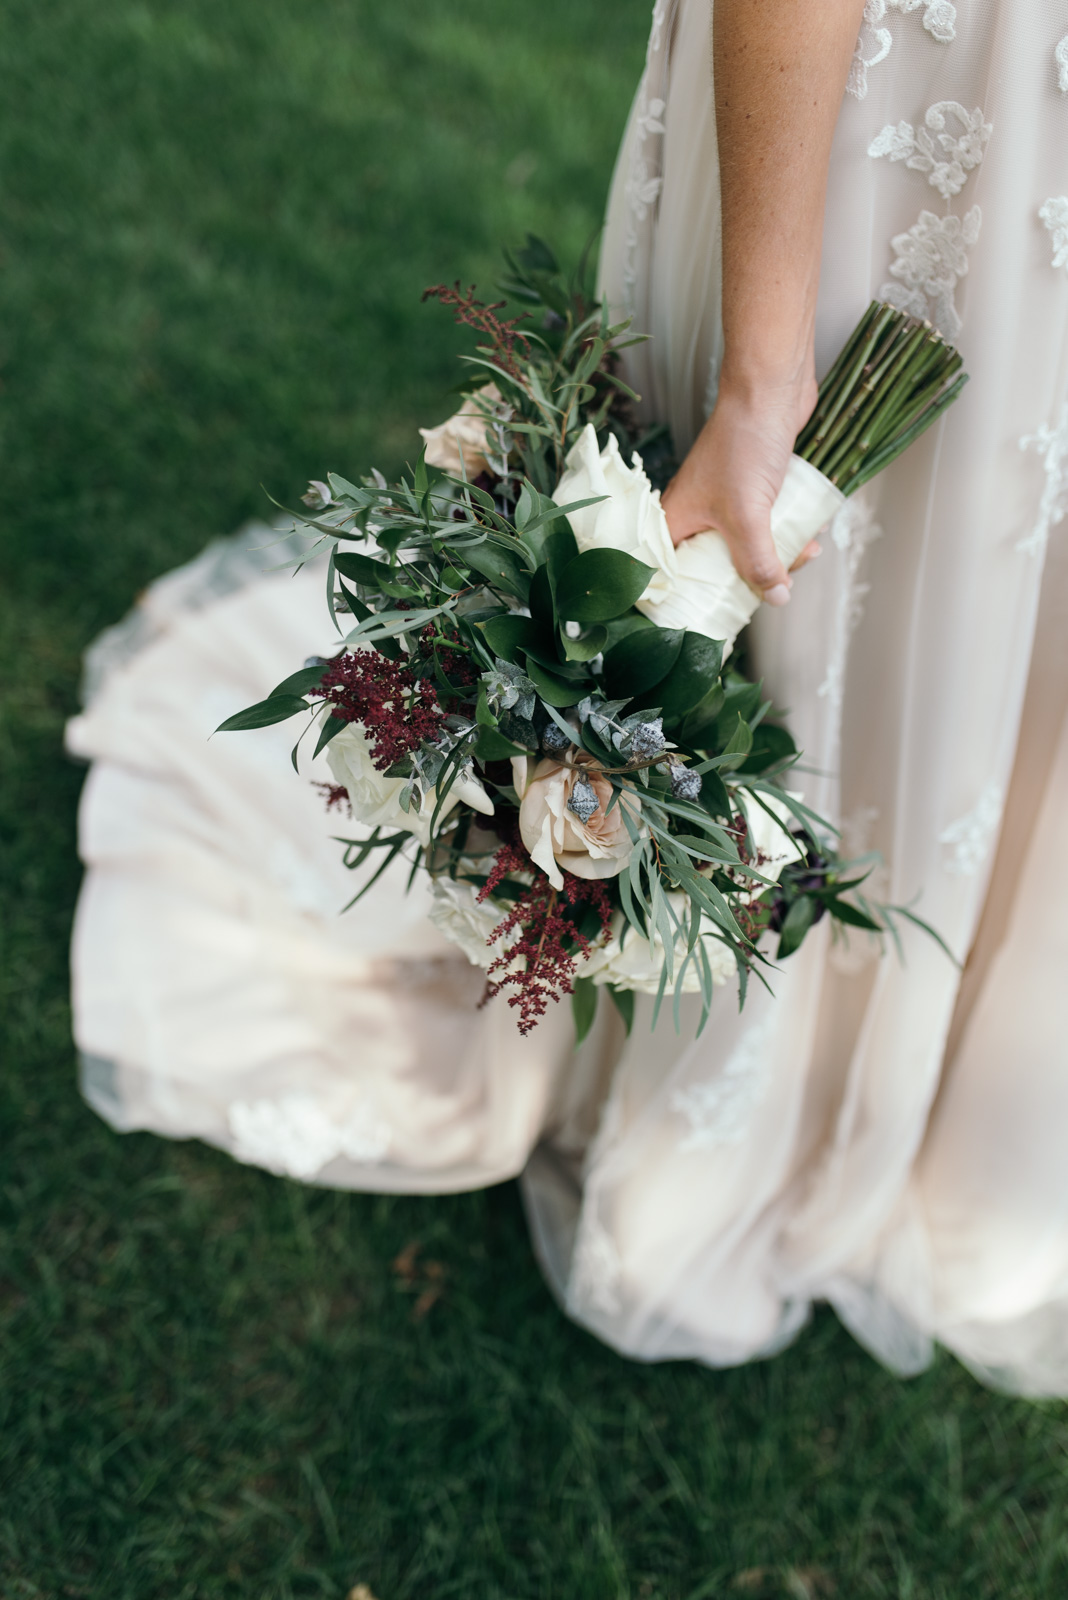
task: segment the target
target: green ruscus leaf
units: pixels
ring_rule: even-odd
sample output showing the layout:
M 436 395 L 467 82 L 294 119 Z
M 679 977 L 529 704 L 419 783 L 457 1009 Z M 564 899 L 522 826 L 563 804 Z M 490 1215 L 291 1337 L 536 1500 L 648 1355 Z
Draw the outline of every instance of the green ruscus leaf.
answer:
M 556 586 L 556 605 L 560 618 L 581 623 L 604 623 L 620 616 L 636 602 L 655 575 L 654 569 L 617 549 L 598 549 L 584 552 L 568 563 L 559 576 Z

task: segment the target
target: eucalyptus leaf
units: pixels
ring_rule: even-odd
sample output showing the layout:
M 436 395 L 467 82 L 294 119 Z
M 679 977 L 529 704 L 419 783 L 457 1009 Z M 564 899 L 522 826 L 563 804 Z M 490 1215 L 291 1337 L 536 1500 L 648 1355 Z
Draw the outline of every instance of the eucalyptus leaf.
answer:
M 331 714 L 323 722 L 313 755 L 317 756 L 327 745 L 347 727 L 348 723 L 343 719 Z
M 318 687 L 329 663 L 324 662 L 295 671 L 272 690 L 269 699 L 284 695 L 295 696 L 302 696 L 312 689 Z
M 307 701 L 295 695 L 276 693 L 266 699 L 233 715 L 224 721 L 215 731 L 244 731 L 263 728 L 288 719 L 293 716 L 310 709 Z
M 827 911 L 838 920 L 849 925 L 877 933 L 883 931 L 880 924 L 850 903 L 831 895 L 822 896 L 822 902 Z

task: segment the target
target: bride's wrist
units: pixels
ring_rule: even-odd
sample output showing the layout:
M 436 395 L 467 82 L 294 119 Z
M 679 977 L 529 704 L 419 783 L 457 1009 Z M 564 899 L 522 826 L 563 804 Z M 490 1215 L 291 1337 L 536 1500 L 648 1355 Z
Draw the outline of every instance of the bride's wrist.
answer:
M 814 363 L 810 350 L 801 355 L 778 361 L 749 357 L 732 359 L 726 357 L 721 367 L 719 379 L 719 393 L 741 404 L 758 409 L 771 403 L 803 394 L 814 381 Z

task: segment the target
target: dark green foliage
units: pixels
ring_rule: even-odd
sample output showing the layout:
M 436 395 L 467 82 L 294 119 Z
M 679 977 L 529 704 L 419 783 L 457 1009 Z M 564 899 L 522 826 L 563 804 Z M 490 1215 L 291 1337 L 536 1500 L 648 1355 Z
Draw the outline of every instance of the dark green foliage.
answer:
M 1066 1411 L 991 1396 L 944 1358 L 928 1376 L 903 1384 L 875 1367 L 828 1315 L 777 1361 L 732 1372 L 626 1363 L 565 1322 L 539 1280 L 514 1189 L 430 1201 L 337 1195 L 278 1181 L 201 1147 L 112 1134 L 78 1100 L 68 1033 L 66 949 L 75 894 L 74 811 L 82 774 L 59 753 L 85 643 L 151 578 L 265 506 L 257 482 L 290 503 L 325 460 L 400 468 L 453 366 L 454 328 L 417 304 L 421 287 L 446 271 L 491 284 L 498 242 L 531 227 L 577 252 L 596 218 L 648 22 L 645 0 L 544 0 L 538 7 L 337 0 L 7 0 L 3 38 L 0 410 L 4 451 L 0 644 L 0 1588 L 3 1600 L 339 1600 L 362 1581 L 382 1600 L 710 1600 L 838 1594 L 839 1600 L 1060 1600 L 1068 1583 Z

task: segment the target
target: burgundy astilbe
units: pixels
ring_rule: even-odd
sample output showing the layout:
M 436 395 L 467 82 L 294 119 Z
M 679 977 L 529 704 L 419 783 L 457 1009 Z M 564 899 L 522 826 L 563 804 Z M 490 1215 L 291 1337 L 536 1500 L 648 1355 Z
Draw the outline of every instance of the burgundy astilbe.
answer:
M 452 307 L 457 324 L 470 326 L 486 336 L 500 359 L 500 364 L 516 378 L 521 377 L 521 370 L 516 359 L 515 350 L 517 342 L 522 344 L 524 356 L 529 357 L 530 351 L 529 339 L 517 329 L 520 322 L 529 318 L 529 312 L 507 321 L 497 318 L 495 313 L 506 305 L 505 301 L 486 304 L 475 299 L 475 285 L 471 286 L 466 295 L 462 294 L 459 279 L 451 286 L 441 284 L 429 287 L 423 292 L 422 299 L 437 298 L 444 305 Z
M 374 766 L 383 772 L 416 750 L 425 741 L 434 741 L 440 734 L 445 717 L 432 682 L 418 678 L 407 668 L 375 652 L 344 653 L 331 662 L 318 686 L 308 692 L 332 705 L 334 716 L 346 722 L 363 723 L 372 747 Z
M 323 781 L 316 781 L 313 786 L 322 792 L 327 812 L 333 811 L 334 807 L 351 809 L 348 791 L 344 786 Z
M 478 670 L 467 653 L 455 647 L 455 636 L 437 631 L 432 625 L 428 625 L 420 634 L 420 643 L 430 655 L 438 671 L 453 684 L 462 688 L 473 686 L 478 680 Z
M 586 959 L 590 956 L 593 940 L 580 932 L 571 914 L 584 905 L 592 906 L 600 921 L 599 937 L 608 934 L 613 912 L 605 887 L 600 881 L 580 879 L 564 871 L 562 891 L 557 891 L 520 845 L 506 842 L 498 851 L 486 883 L 479 892 L 478 899 L 484 902 L 511 873 L 533 874 L 533 880 L 521 893 L 488 940 L 489 945 L 511 938 L 503 953 L 490 965 L 484 1002 L 511 988 L 508 1004 L 519 1011 L 519 1032 L 526 1036 L 545 1013 L 549 1001 L 558 1002 L 562 995 L 571 993 L 577 968 L 576 952 Z

